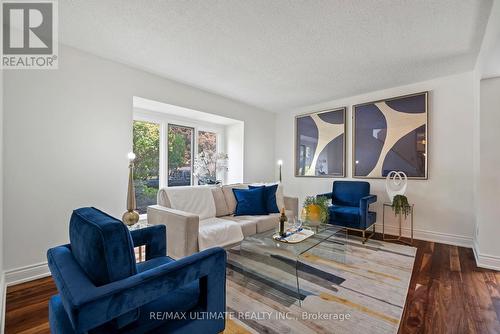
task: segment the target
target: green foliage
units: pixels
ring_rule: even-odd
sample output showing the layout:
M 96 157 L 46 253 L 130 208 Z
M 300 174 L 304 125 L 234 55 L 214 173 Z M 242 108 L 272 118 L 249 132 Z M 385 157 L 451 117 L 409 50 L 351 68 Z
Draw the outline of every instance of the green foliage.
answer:
M 146 182 L 141 180 L 135 180 L 134 182 L 136 199 L 137 203 L 137 209 L 141 215 L 147 213 L 147 206 L 151 205 L 156 204 L 157 200 L 156 200 L 158 189 L 156 188 L 147 186 Z
M 134 175 L 134 179 L 139 180 L 147 180 L 151 178 L 157 178 L 159 174 L 159 140 L 160 133 L 158 124 L 138 121 L 133 121 L 133 150 L 136 155 Z
M 329 219 L 329 209 L 328 211 L 329 204 L 329 199 L 323 196 L 307 196 L 304 202 L 303 206 L 305 209 L 307 213 L 308 216 L 309 214 L 309 209 L 311 205 L 317 205 L 320 209 L 320 217 L 321 223 L 327 223 Z
M 176 169 L 183 166 L 185 164 L 186 144 L 185 137 L 181 134 L 173 131 L 169 131 L 168 136 L 168 161 L 170 169 Z
M 406 220 L 407 216 L 411 213 L 411 206 L 409 205 L 407 197 L 403 195 L 395 195 L 392 204 L 392 208 L 396 216 L 397 215 L 404 214 Z
M 158 189 L 153 186 L 148 186 L 148 180 L 158 181 L 159 175 L 159 157 L 160 135 L 160 128 L 158 124 L 139 121 L 133 121 L 133 150 L 136 155 L 134 163 L 134 181 L 137 204 L 137 208 L 141 214 L 146 213 L 146 206 L 156 203 L 156 196 Z

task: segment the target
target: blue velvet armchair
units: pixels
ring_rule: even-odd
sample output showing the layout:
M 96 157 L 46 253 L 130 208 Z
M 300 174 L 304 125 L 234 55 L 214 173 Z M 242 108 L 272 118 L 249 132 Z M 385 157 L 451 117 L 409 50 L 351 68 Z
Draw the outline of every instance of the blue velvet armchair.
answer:
M 364 244 L 375 232 L 376 212 L 369 211 L 369 205 L 377 201 L 377 195 L 370 195 L 370 183 L 362 181 L 333 181 L 332 192 L 318 195 L 316 195 L 326 197 L 332 200 L 332 204 L 329 208 L 329 223 L 335 225 L 343 226 L 347 229 L 361 231 Z M 373 232 L 366 238 L 366 231 L 373 225 Z
M 166 233 L 163 225 L 149 227 L 130 232 L 122 222 L 94 208 L 83 208 L 73 211 L 70 223 L 70 244 L 49 249 L 47 253 L 48 264 L 59 293 L 51 298 L 49 305 L 49 319 L 52 334 L 90 334 L 137 333 L 219 333 L 225 329 L 225 288 L 226 252 L 221 248 L 213 248 L 176 261 L 166 256 Z M 133 246 L 146 245 L 146 261 L 136 264 Z

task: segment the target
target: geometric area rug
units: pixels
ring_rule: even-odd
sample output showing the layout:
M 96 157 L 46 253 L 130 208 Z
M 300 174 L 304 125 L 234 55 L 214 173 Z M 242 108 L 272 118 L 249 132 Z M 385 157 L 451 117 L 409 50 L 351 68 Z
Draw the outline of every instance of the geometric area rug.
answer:
M 401 319 L 412 273 L 417 248 L 375 240 L 370 240 L 363 245 L 360 238 L 349 236 L 342 261 L 322 258 L 316 255 L 305 255 L 303 260 L 307 265 L 321 271 L 321 275 L 308 275 L 300 276 L 300 298 L 279 285 L 292 278 L 285 272 L 276 274 L 282 279 L 270 283 L 262 273 L 275 268 L 264 268 L 268 264 L 251 263 L 255 274 L 249 276 L 241 269 L 247 265 L 249 260 L 240 253 L 238 247 L 228 251 L 227 283 L 226 289 L 227 319 L 225 334 L 244 333 L 371 333 L 376 334 L 397 333 Z

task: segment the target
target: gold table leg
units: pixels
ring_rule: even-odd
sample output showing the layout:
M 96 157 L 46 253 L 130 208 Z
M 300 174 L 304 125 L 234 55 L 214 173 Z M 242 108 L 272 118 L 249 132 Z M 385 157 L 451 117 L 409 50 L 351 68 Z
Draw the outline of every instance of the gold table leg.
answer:
M 411 235 L 410 242 L 407 241 L 403 239 L 402 232 L 402 214 L 398 215 L 399 230 L 399 234 L 397 238 L 386 238 L 385 235 L 385 209 L 386 205 L 383 205 L 383 222 L 382 220 L 383 228 L 383 240 L 386 241 L 394 241 L 402 243 L 408 245 L 413 245 L 413 218 L 414 206 L 412 203 L 411 207 L 411 211 L 410 215 L 411 221 L 410 220 L 411 226 Z

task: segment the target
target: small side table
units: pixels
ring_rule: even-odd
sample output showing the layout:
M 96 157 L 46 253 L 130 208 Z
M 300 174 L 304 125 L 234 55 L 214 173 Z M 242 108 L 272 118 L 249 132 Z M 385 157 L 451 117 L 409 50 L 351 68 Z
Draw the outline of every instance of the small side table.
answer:
M 140 220 L 140 221 L 133 225 L 129 226 L 127 226 L 130 232 L 131 231 L 136 230 L 148 227 L 153 225 L 146 222 L 148 221 L 145 220 Z M 136 262 L 142 262 L 146 259 L 143 259 L 143 250 L 145 254 L 145 247 L 147 246 L 141 246 L 134 248 L 134 250 L 136 257 Z
M 399 214 L 398 216 L 399 230 L 399 234 L 397 238 L 386 238 L 385 235 L 385 208 L 388 207 L 392 208 L 392 203 L 386 202 L 384 203 L 383 204 L 383 217 L 382 221 L 383 235 L 383 240 L 388 241 L 395 241 L 403 243 L 409 245 L 413 245 L 413 226 L 414 208 L 414 204 L 410 204 L 410 231 L 411 233 L 410 242 L 406 241 L 407 240 L 402 239 L 402 214 Z

